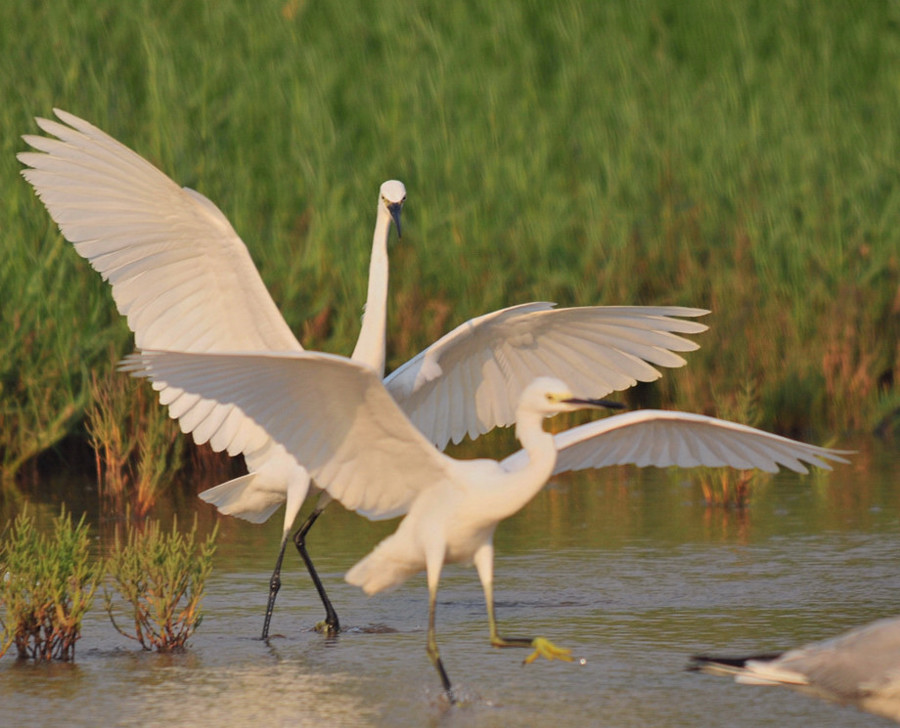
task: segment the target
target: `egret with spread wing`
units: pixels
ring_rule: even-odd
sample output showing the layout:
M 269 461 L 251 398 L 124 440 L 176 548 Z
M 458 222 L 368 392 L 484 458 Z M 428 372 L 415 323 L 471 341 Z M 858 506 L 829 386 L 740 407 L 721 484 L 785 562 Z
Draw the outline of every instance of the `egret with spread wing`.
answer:
M 23 171 L 67 239 L 111 285 L 114 300 L 134 333 L 137 348 L 189 351 L 302 351 L 301 346 L 276 308 L 245 246 L 222 212 L 202 194 L 179 186 L 149 162 L 91 124 L 67 112 L 55 110 L 61 122 L 38 118 L 38 125 L 48 136 L 24 136 L 35 151 L 18 154 L 28 168 Z M 428 439 L 440 447 L 512 422 L 520 393 L 535 376 L 553 373 L 585 396 L 598 397 L 661 376 L 655 366 L 678 367 L 686 362 L 676 353 L 696 350 L 697 344 L 679 335 L 702 333 L 707 327 L 689 319 L 707 311 L 680 307 L 593 307 L 558 309 L 547 303 L 529 303 L 497 311 L 466 322 L 395 371 L 387 380 L 387 387 Z M 169 411 L 194 440 L 245 458 L 248 474 L 200 493 L 222 513 L 261 523 L 286 504 L 280 550 L 272 576 L 262 637 L 268 636 L 286 543 L 311 486 L 308 471 L 258 426 L 229 404 L 209 403 L 201 418 L 202 405 L 182 397 Z M 383 183 L 379 194 L 364 318 L 353 358 L 384 374 L 386 303 L 388 284 L 387 240 L 392 219 L 398 227 L 406 190 L 400 181 Z M 337 631 L 340 623 L 305 549 L 305 535 L 329 500 L 326 495 L 292 537 L 326 606 L 325 627 Z M 161 403 L 171 404 L 178 395 L 163 388 L 159 393 Z
M 349 509 L 376 520 L 406 514 L 396 531 L 347 572 L 346 580 L 370 594 L 398 585 L 424 569 L 429 591 L 429 624 L 427 650 L 452 701 L 451 683 L 441 662 L 435 636 L 435 604 L 440 571 L 446 562 L 474 562 L 484 589 L 491 644 L 498 647 L 530 647 L 535 651 L 527 658 L 570 659 L 568 653 L 541 637 L 505 638 L 498 634 L 493 605 L 493 534 L 498 523 L 524 507 L 555 472 L 619 464 L 646 466 L 727 466 L 775 471 L 779 465 L 806 473 L 804 462 L 828 469 L 827 460 L 845 462 L 838 451 L 817 447 L 716 418 L 675 412 L 644 410 L 606 418 L 552 436 L 542 429 L 544 417 L 605 403 L 578 398 L 561 380 L 541 376 L 526 387 L 516 408 L 516 434 L 524 449 L 499 462 L 491 459 L 457 460 L 435 449 L 397 405 L 375 370 L 346 358 L 311 352 L 275 354 L 195 354 L 145 351 L 128 358 L 123 368 L 151 379 L 153 386 L 181 390 L 188 401 L 232 403 L 265 428 L 271 437 L 304 464 L 320 486 Z
M 302 351 L 302 346 L 288 327 L 268 292 L 242 240 L 216 205 L 196 191 L 181 187 L 145 159 L 89 123 L 65 111 L 54 110 L 61 122 L 38 118 L 40 129 L 58 138 L 28 135 L 23 138 L 37 151 L 17 155 L 29 168 L 23 171 L 67 239 L 111 285 L 114 302 L 135 335 L 135 346 L 196 352 L 230 350 Z M 205 415 L 202 426 L 193 415 L 179 416 L 175 407 L 169 410 L 185 432 L 190 432 L 197 444 L 209 443 L 213 450 L 244 455 L 249 474 L 202 492 L 200 496 L 225 514 L 239 516 L 253 522 L 263 522 L 286 503 L 280 548 L 270 585 L 262 638 L 267 639 L 286 545 L 293 523 L 312 486 L 307 471 L 259 427 L 231 405 L 214 405 Z M 388 266 L 387 243 L 392 220 L 400 231 L 400 215 L 407 191 L 400 181 L 386 181 L 379 192 L 370 267 L 368 300 L 354 357 L 383 373 Z M 339 620 L 305 549 L 305 535 L 329 500 L 323 499 L 293 537 L 326 608 L 325 628 L 339 631 Z M 167 405 L 174 394 L 164 389 L 159 392 L 160 401 Z

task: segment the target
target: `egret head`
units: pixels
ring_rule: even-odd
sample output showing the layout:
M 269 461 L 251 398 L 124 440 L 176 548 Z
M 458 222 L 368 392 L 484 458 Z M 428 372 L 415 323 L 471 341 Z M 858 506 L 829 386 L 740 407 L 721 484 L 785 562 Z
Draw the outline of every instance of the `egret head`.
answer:
M 567 385 L 559 379 L 552 377 L 539 377 L 526 387 L 521 396 L 519 409 L 527 409 L 547 417 L 564 412 L 569 412 L 587 408 L 602 408 L 621 409 L 625 406 L 613 400 L 576 398 Z
M 382 184 L 380 190 L 380 204 L 383 205 L 396 225 L 399 239 L 401 236 L 401 211 L 406 198 L 406 190 L 404 184 L 397 180 L 389 180 Z

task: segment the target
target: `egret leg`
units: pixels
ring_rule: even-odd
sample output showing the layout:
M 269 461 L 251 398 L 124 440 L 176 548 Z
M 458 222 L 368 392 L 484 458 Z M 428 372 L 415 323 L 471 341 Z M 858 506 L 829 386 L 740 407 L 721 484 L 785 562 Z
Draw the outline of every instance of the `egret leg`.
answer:
M 281 585 L 280 573 L 286 546 L 287 540 L 283 538 L 280 550 L 273 573 L 270 579 L 269 594 L 261 640 L 267 640 L 276 597 Z
M 338 616 L 330 600 L 318 575 L 306 548 L 305 539 L 308 532 L 332 499 L 327 499 L 321 499 L 315 508 L 293 536 L 293 540 L 305 564 L 326 611 L 325 620 L 316 625 L 316 629 L 327 634 L 336 634 L 341 631 Z
M 487 544 L 478 550 L 474 556 L 474 560 L 483 588 L 488 616 L 490 640 L 492 646 L 499 648 L 517 647 L 535 650 L 523 660 L 523 664 L 530 664 L 540 657 L 550 660 L 558 659 L 569 662 L 573 660 L 570 649 L 558 647 L 544 637 L 503 637 L 499 635 L 495 615 L 492 578 L 493 562 L 493 549 L 492 544 Z
M 429 586 L 429 621 L 427 643 L 427 653 L 431 661 L 438 673 L 444 690 L 450 703 L 454 704 L 456 701 L 449 678 L 441 660 L 436 639 L 435 619 L 436 605 L 436 583 L 434 590 Z
M 523 664 L 530 664 L 540 657 L 550 660 L 556 659 L 568 662 L 572 661 L 571 649 L 559 647 L 544 637 L 503 637 L 498 634 L 493 602 L 492 587 L 487 587 L 485 591 L 489 622 L 490 638 L 492 646 L 500 648 L 514 647 L 531 648 L 535 650 L 523 660 Z

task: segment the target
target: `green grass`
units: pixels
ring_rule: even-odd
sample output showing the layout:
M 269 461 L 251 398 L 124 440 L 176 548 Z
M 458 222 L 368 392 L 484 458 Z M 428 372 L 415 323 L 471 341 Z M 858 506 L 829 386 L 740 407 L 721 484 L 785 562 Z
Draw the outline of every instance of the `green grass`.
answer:
M 288 322 L 307 346 L 349 354 L 358 329 L 378 184 L 399 177 L 409 189 L 403 242 L 393 247 L 388 366 L 396 366 L 453 325 L 488 310 L 533 299 L 572 304 L 679 304 L 711 308 L 708 331 L 686 369 L 662 379 L 657 397 L 662 404 L 713 413 L 753 387 L 763 427 L 822 439 L 850 431 L 869 431 L 900 406 L 900 243 L 899 86 L 900 16 L 895 3 L 650 1 L 640 2 L 403 3 L 397 0 L 330 2 L 303 1 L 135 2 L 8 2 L 0 29 L 0 232 L 0 452 L 7 477 L 67 435 L 83 436 L 92 372 L 109 369 L 109 346 L 125 354 L 131 341 L 103 283 L 63 240 L 19 173 L 20 134 L 37 131 L 31 119 L 58 106 L 89 119 L 219 205 L 242 235 Z

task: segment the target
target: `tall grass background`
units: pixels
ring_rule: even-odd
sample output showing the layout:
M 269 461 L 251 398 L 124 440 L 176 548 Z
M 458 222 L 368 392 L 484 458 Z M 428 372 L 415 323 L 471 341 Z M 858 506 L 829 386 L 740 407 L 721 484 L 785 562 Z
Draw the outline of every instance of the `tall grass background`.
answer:
M 467 2 L 261 0 L 5 1 L 0 33 L 0 451 L 5 480 L 36 472 L 37 456 L 72 442 L 89 442 L 92 382 L 103 381 L 111 366 L 110 350 L 125 355 L 132 341 L 104 283 L 69 246 L 19 173 L 20 134 L 37 132 L 33 119 L 59 107 L 84 117 L 151 160 L 179 183 L 196 188 L 218 204 L 242 236 L 286 319 L 307 347 L 349 354 L 359 328 L 378 185 L 395 176 L 408 185 L 403 241 L 392 248 L 388 349 L 391 368 L 470 316 L 515 303 L 543 299 L 563 304 L 675 304 L 710 308 L 709 327 L 687 366 L 628 398 L 730 417 L 749 390 L 760 427 L 824 442 L 840 434 L 886 429 L 900 406 L 900 124 L 900 5 L 886 0 L 863 3 L 682 0 Z

